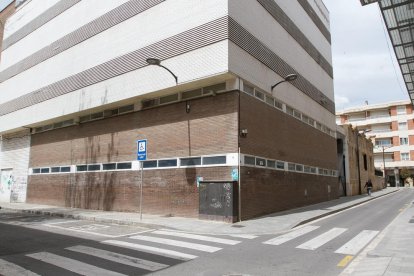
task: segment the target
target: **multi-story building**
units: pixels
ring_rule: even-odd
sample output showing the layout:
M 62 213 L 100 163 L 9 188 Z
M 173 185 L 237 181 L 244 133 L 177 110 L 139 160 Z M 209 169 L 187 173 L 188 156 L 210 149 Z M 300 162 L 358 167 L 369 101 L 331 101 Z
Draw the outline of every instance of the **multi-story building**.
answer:
M 337 123 L 341 125 L 350 124 L 360 130 L 365 130 L 367 136 L 372 138 L 375 145 L 374 150 L 374 161 L 375 167 L 385 171 L 386 181 L 393 186 L 401 184 L 399 173 L 402 168 L 407 168 L 414 174 L 414 117 L 412 103 L 408 101 L 399 101 L 382 104 L 368 105 L 347 109 L 337 113 Z
M 199 216 L 199 181 L 238 181 L 233 194 L 238 200 L 237 210 L 242 219 L 331 199 L 338 198 L 335 121 L 329 18 L 329 14 L 322 1 L 246 0 L 120 0 L 116 1 L 74 0 L 32 0 L 23 3 L 6 23 L 0 69 L 0 131 L 2 144 L 0 168 L 12 183 L 9 193 L 3 193 L 2 200 L 14 199 L 54 205 L 111 210 L 137 210 L 142 207 L 143 212 L 187 216 Z M 141 163 L 137 160 L 137 140 L 147 139 L 147 160 Z M 227 197 L 222 195 L 211 200 L 217 208 L 227 203 Z M 139 168 L 143 168 L 143 182 Z

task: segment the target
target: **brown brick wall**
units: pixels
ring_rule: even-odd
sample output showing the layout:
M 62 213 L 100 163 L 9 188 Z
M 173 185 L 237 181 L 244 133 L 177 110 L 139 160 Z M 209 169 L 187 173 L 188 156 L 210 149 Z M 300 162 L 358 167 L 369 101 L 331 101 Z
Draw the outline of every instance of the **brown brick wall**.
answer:
M 409 135 L 408 139 L 409 137 L 409 145 L 414 145 L 414 135 Z
M 393 146 L 399 146 L 400 145 L 399 136 L 393 136 L 392 138 L 392 142 Z
M 185 103 L 179 103 L 69 127 L 32 135 L 30 167 L 125 161 L 136 161 L 136 140 L 144 138 L 148 139 L 148 159 L 216 154 L 238 151 L 237 139 L 238 135 L 237 94 L 229 93 L 212 97 L 189 101 L 191 108 L 190 114 L 185 112 Z M 29 178 L 27 202 L 84 208 L 111 210 L 129 210 L 136 211 L 139 205 L 138 194 L 138 185 L 140 180 L 138 172 L 126 171 L 122 172 L 104 172 L 51 175 L 33 175 Z M 158 214 L 168 214 L 184 216 L 198 216 L 198 192 L 196 186 L 196 176 L 203 176 L 205 180 L 231 180 L 231 167 L 213 167 L 211 168 L 200 168 L 149 170 L 144 170 L 144 212 Z
M 391 130 L 393 131 L 397 131 L 398 129 L 398 122 L 396 121 L 392 121 L 391 124 Z
M 391 116 L 396 116 L 397 114 L 397 107 L 396 106 L 392 106 L 391 108 L 390 106 L 390 112 Z
M 187 102 L 192 106 L 190 112 L 186 114 L 185 103 L 178 103 L 115 117 L 33 135 L 30 158 L 30 167 L 128 161 L 136 160 L 136 139 L 148 139 L 148 159 L 215 154 L 237 152 L 239 139 L 242 153 L 294 162 L 329 169 L 336 169 L 336 139 L 333 138 L 254 98 L 241 93 L 241 128 L 248 128 L 247 138 L 238 138 L 238 92 L 233 92 Z M 39 203 L 81 208 L 128 211 L 137 211 L 139 207 L 139 191 L 140 175 L 138 171 L 119 171 L 117 172 L 97 172 L 53 175 L 53 174 L 29 176 L 27 201 L 31 203 Z M 241 173 L 243 219 L 336 198 L 338 197 L 338 185 L 336 177 L 321 176 L 245 167 Z M 144 170 L 143 213 L 193 217 L 198 217 L 198 191 L 196 185 L 196 177 L 201 176 L 206 180 L 231 180 L 231 167 L 205 167 L 201 168 Z
M 394 152 L 393 153 L 393 157 L 394 161 L 401 161 L 401 159 L 400 152 L 398 151 Z
M 242 170 L 242 189 L 241 193 L 242 219 L 247 219 L 279 211 L 307 205 L 338 198 L 338 185 L 336 177 L 330 177 L 281 171 L 244 167 Z M 307 194 L 305 196 L 305 189 Z
M 408 130 L 413 130 L 414 128 L 414 123 L 413 119 L 409 119 L 408 121 L 407 119 L 407 126 Z
M 249 130 L 246 138 L 240 138 L 241 152 L 271 159 L 277 159 L 336 170 L 336 139 L 258 100 L 242 93 L 241 100 L 240 128 Z M 243 167 L 241 173 L 242 219 L 252 218 L 257 216 L 337 198 L 339 185 L 336 177 L 331 177 L 247 167 Z M 330 193 L 328 193 L 328 185 L 330 185 Z M 307 196 L 303 195 L 307 189 Z
M 407 114 L 412 114 L 413 112 L 413 106 L 412 105 L 408 105 L 407 104 L 406 109 Z
M 116 172 L 109 172 L 45 175 L 30 175 L 27 195 L 27 202 L 88 209 L 128 211 L 139 211 L 140 191 L 140 171 L 120 171 Z M 178 216 L 198 217 L 198 189 L 196 183 L 196 176 L 203 176 L 205 180 L 231 180 L 230 175 L 231 168 L 226 167 L 211 167 L 205 168 L 150 170 L 143 170 L 143 196 L 142 207 L 143 213 Z
M 185 110 L 185 103 L 179 103 L 88 123 L 32 135 L 30 167 L 79 164 L 86 163 L 128 161 L 136 160 L 136 139 L 148 139 L 148 159 L 153 159 L 182 156 L 194 156 L 220 153 L 237 152 L 238 148 L 237 141 L 238 131 L 237 126 L 237 98 L 235 94 L 226 94 L 218 96 L 191 101 L 191 112 L 187 114 Z
M 306 124 L 291 116 L 249 96 L 242 93 L 241 98 L 241 102 L 240 129 L 247 128 L 248 134 L 246 138 L 240 138 L 240 142 L 242 153 L 282 160 L 331 169 L 336 169 L 336 139 Z

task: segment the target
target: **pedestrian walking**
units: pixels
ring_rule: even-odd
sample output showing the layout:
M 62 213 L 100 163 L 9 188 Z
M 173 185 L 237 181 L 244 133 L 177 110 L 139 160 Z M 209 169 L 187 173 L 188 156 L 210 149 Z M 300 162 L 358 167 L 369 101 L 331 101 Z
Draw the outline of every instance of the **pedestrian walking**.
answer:
M 368 180 L 365 185 L 365 186 L 363 187 L 367 189 L 367 193 L 370 197 L 371 196 L 371 192 L 373 187 L 373 185 L 370 178 L 369 180 L 368 178 Z

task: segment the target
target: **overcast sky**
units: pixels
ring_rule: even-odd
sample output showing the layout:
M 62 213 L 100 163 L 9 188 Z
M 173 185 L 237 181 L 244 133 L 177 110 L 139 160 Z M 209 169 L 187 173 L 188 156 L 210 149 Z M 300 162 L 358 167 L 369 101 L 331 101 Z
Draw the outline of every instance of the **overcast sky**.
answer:
M 370 104 L 383 103 L 392 101 L 409 99 L 405 85 L 403 81 L 400 69 L 396 61 L 394 52 L 391 43 L 387 47 L 388 33 L 384 34 L 384 26 L 378 4 L 373 4 L 362 7 L 359 0 L 323 0 L 330 12 L 330 18 L 334 75 L 335 100 L 337 112 L 352 107 L 364 105 L 366 100 Z M 393 65 L 395 63 L 395 71 Z

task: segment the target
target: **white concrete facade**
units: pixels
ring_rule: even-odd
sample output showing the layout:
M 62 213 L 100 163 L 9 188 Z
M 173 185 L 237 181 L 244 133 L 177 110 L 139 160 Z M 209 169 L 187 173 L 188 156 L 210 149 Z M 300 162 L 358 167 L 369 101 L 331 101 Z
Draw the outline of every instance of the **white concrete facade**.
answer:
M 289 17 L 294 25 L 291 30 L 281 24 L 258 0 L 149 0 L 145 1 L 127 0 L 82 0 L 74 4 L 4 49 L 0 65 L 0 136 L 5 137 L 26 130 L 71 119 L 76 123 L 81 116 L 110 108 L 133 104 L 138 111 L 143 100 L 225 82 L 227 90 L 237 90 L 246 82 L 284 104 L 284 113 L 287 105 L 318 122 L 312 124 L 317 129 L 317 123 L 328 128 L 328 136 L 336 128 L 334 112 L 328 105 L 334 101 L 333 79 L 329 70 L 332 66 L 331 44 L 298 1 L 266 0 L 269 5 L 276 5 Z M 28 169 L 30 146 L 30 136 L 23 138 L 3 139 L 0 155 L 0 169 L 11 169 L 18 174 L 18 189 L 23 191 Z M 5 27 L 4 40 L 12 38 L 24 28 L 62 2 L 58 0 L 31 0 L 20 7 L 8 20 Z M 232 36 L 241 30 L 245 30 L 255 38 L 248 43 L 259 43 L 260 49 L 267 48 L 265 54 L 277 56 L 282 61 L 277 70 L 260 60 L 261 52 L 253 53 L 243 48 L 242 43 Z M 79 75 L 79 82 L 85 81 L 86 76 L 92 78 L 100 75 L 96 68 L 109 63 L 105 71 L 113 74 L 106 78 L 60 94 L 68 85 L 65 81 Z M 121 22 L 113 23 L 105 15 L 121 9 L 128 4 L 139 6 L 142 10 Z M 329 14 L 321 0 L 307 0 L 325 27 L 329 30 Z M 292 34 L 292 29 L 300 31 L 317 53 L 326 63 L 317 60 Z M 145 59 L 150 57 L 162 58 L 162 64 L 173 71 L 178 77 L 177 85 L 167 70 L 146 64 Z M 297 73 L 302 84 L 285 83 L 272 91 L 270 87 L 290 73 Z M 117 69 L 113 61 L 135 52 L 133 59 L 124 58 L 122 66 L 137 66 L 126 72 Z M 92 23 L 96 25 L 85 33 L 80 32 L 84 26 Z M 93 29 L 109 23 L 107 28 L 93 34 Z M 25 201 L 25 195 L 22 191 L 17 197 L 19 201 Z M 83 34 L 86 38 L 82 41 L 70 44 Z M 2 108 L 14 107 L 9 111 L 2 113 Z M 122 11 L 111 15 L 116 19 Z M 288 68 L 294 72 L 280 73 Z
M 208 1 L 180 0 L 182 1 L 165 1 L 70 48 L 0 83 L 0 90 L 9 92 L 0 94 L 0 104 L 11 101 L 53 83 L 103 63 L 114 58 L 222 17 L 230 16 L 289 64 L 329 98 L 333 101 L 333 81 L 328 75 L 269 13 L 257 1 L 224 1 L 220 0 Z M 175 88 L 173 80 L 168 78 L 168 73 L 157 68 L 149 66 L 109 80 L 37 104 L 0 117 L 0 133 L 18 129 L 22 126 L 35 126 L 47 121 L 60 119 L 75 113 L 100 106 L 105 96 L 104 104 L 109 104 L 143 95 L 149 92 Z M 185 84 L 230 72 L 237 76 L 242 76 L 249 82 L 269 93 L 270 86 L 282 78 L 229 41 L 225 40 L 163 61 L 163 64 L 174 70 L 175 74 L 179 76 L 179 85 Z M 126 0 L 109 1 L 104 4 L 95 0 L 83 0 L 12 45 L 2 52 L 2 61 L 0 68 L 4 70 L 74 30 L 116 7 L 125 4 Z M 330 45 L 300 6 L 292 2 L 276 1 L 320 52 L 331 63 Z M 285 85 L 276 91 L 281 100 L 334 129 L 335 124 L 330 113 L 293 86 Z M 46 1 L 32 0 L 19 9 L 7 22 L 5 38 L 10 36 L 41 13 L 57 2 L 53 0 Z M 27 113 L 32 114 L 28 119 Z

